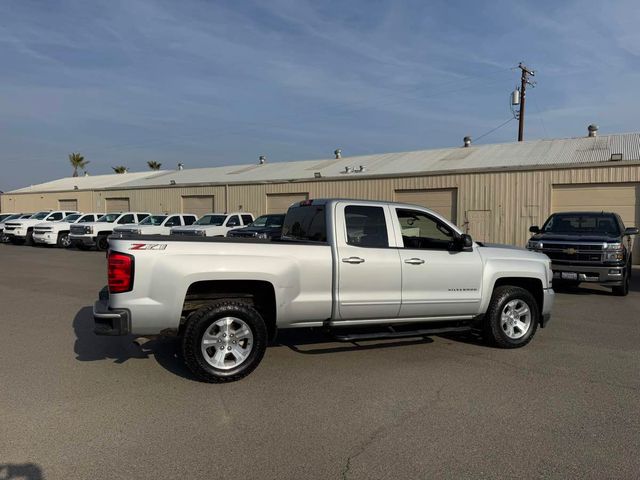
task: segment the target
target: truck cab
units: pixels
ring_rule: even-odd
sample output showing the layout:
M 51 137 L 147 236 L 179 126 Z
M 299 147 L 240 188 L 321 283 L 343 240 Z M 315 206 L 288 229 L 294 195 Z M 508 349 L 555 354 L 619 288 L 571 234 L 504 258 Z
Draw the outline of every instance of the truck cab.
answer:
M 624 296 L 629 293 L 630 278 L 632 273 L 632 237 L 638 234 L 638 227 L 625 227 L 620 215 L 614 212 L 563 212 L 552 214 L 541 227 L 531 226 L 529 230 L 533 234 L 527 244 L 527 249 L 546 254 L 552 261 L 554 285 L 577 285 L 584 281 L 611 287 L 614 294 Z
M 78 213 L 74 211 L 42 211 L 33 215 L 26 219 L 14 220 L 5 222 L 4 235 L 12 242 L 17 244 L 22 243 L 29 245 L 33 245 L 33 235 L 35 226 L 42 223 L 50 223 L 59 221 L 71 214 Z
M 235 212 L 231 213 L 209 213 L 204 215 L 190 226 L 174 227 L 171 230 L 171 235 L 210 237 L 224 237 L 230 230 L 234 229 L 241 228 L 253 222 L 254 218 L 252 214 L 244 212 Z
M 107 250 L 109 246 L 108 237 L 112 234 L 113 230 L 117 225 L 132 224 L 137 224 L 150 215 L 150 213 L 136 212 L 119 212 L 117 213 L 108 213 L 102 216 L 95 221 L 82 224 L 75 224 L 70 227 L 70 243 L 83 251 L 94 246 L 97 250 L 103 251 Z
M 143 219 L 139 224 L 129 224 L 119 225 L 114 228 L 114 234 L 132 234 L 155 235 L 169 235 L 172 228 L 192 225 L 198 218 L 192 214 L 153 214 Z

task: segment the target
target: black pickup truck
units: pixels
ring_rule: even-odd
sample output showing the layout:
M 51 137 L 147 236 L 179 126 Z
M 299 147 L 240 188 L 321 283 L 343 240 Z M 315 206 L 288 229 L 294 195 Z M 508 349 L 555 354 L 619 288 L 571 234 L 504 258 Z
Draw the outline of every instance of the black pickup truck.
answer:
M 554 286 L 565 284 L 577 285 L 581 282 L 591 282 L 611 287 L 614 294 L 624 296 L 628 294 L 630 279 L 632 272 L 632 235 L 638 234 L 638 227 L 626 228 L 618 214 L 610 212 L 563 212 L 551 215 L 541 228 L 537 226 L 531 226 L 529 230 L 533 234 L 527 245 L 528 249 L 546 254 L 552 261 L 552 268 L 554 275 Z

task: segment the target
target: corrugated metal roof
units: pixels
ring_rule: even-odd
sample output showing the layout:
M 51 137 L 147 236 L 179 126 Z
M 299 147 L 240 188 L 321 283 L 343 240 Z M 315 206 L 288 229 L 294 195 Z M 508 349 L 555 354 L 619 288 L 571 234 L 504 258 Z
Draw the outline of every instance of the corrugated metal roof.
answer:
M 175 185 L 271 182 L 313 179 L 317 171 L 324 178 L 361 178 L 371 176 L 417 175 L 441 172 L 555 166 L 566 166 L 604 162 L 608 162 L 613 154 L 622 154 L 624 161 L 640 161 L 640 132 L 589 137 L 529 141 L 525 142 L 439 149 L 349 157 L 286 162 L 187 169 L 180 171 L 149 172 L 64 179 L 15 191 L 20 192 L 46 191 L 70 189 L 76 184 L 80 190 L 106 188 L 132 188 Z
M 89 176 L 71 177 L 64 178 L 7 192 L 5 193 L 23 193 L 44 192 L 74 190 L 88 190 L 114 187 L 137 180 L 149 179 L 155 176 L 162 175 L 165 171 L 148 172 L 141 172 L 122 174 L 116 174 Z

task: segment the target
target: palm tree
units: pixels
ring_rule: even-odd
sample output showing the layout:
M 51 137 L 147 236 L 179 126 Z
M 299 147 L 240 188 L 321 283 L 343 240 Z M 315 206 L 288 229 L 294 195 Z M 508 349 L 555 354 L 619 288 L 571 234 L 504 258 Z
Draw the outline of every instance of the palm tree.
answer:
M 149 168 L 152 170 L 156 170 L 154 171 L 160 170 L 162 164 L 158 162 L 154 161 L 148 161 L 147 163 Z
M 127 173 L 128 170 L 127 167 L 123 166 L 115 166 L 117 167 L 112 167 L 112 168 L 116 174 L 122 174 Z
M 86 165 L 91 162 L 85 159 L 80 153 L 72 153 L 67 156 L 73 168 L 73 177 L 78 177 L 78 169 L 81 169 L 86 172 Z

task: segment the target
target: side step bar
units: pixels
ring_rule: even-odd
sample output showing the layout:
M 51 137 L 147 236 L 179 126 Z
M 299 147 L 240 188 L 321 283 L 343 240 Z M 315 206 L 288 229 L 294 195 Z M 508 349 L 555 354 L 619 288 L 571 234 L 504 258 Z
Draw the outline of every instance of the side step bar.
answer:
M 336 334 L 334 330 L 329 330 L 328 333 L 334 338 L 339 341 L 348 342 L 367 340 L 414 337 L 451 333 L 466 332 L 472 330 L 472 326 L 468 325 L 467 326 L 432 328 L 413 330 L 397 331 L 390 327 L 389 326 L 389 331 L 383 332 L 354 333 L 342 334 Z

